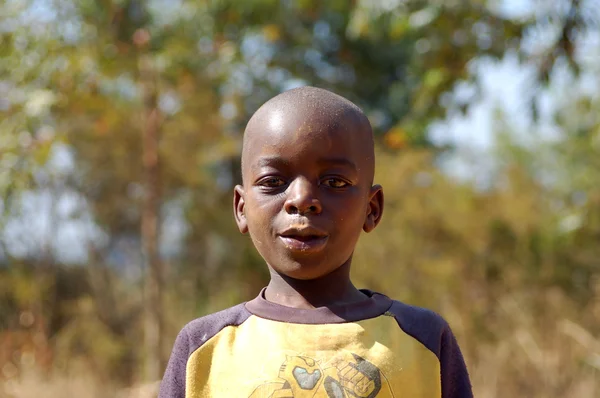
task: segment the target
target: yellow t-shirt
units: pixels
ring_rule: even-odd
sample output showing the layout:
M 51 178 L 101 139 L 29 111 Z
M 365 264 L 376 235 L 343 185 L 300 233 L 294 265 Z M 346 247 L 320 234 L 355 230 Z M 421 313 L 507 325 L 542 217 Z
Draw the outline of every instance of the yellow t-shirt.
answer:
M 264 299 L 263 290 L 257 299 L 193 321 L 184 327 L 177 338 L 160 390 L 160 398 L 233 397 L 270 398 L 275 397 L 359 397 L 363 398 L 384 397 L 472 397 L 470 382 L 460 350 L 446 322 L 438 315 L 431 311 L 394 301 L 383 295 L 364 290 L 365 301 L 344 306 L 325 307 L 309 310 L 296 309 L 275 304 Z

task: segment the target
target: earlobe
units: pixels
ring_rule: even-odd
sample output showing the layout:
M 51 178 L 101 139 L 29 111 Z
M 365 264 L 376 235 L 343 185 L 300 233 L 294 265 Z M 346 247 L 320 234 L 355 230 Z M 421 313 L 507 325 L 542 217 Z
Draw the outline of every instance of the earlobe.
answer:
M 240 185 L 236 185 L 234 189 L 233 207 L 234 215 L 239 231 L 244 234 L 248 232 L 248 228 L 245 213 L 245 199 L 244 197 L 245 193 L 243 187 Z
M 363 230 L 368 233 L 372 231 L 378 225 L 381 220 L 384 205 L 384 201 L 383 188 L 379 185 L 375 185 L 371 187 L 370 198 L 364 223 Z

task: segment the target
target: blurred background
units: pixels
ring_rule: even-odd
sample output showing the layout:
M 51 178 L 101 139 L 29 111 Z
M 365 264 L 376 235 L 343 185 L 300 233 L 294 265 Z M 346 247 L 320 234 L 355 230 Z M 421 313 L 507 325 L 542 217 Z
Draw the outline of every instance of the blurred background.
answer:
M 232 216 L 232 187 L 240 180 L 239 159 L 243 129 L 251 114 L 267 99 L 289 88 L 310 84 L 335 91 L 362 106 L 371 121 L 377 138 L 377 182 L 385 187 L 386 206 L 382 223 L 375 232 L 363 237 L 355 255 L 353 274 L 356 284 L 441 313 L 450 322 L 465 355 L 477 397 L 597 397 L 600 393 L 600 0 L 148 0 L 3 0 L 0 4 L 0 397 L 154 397 L 177 332 L 189 320 L 253 298 L 268 281 L 267 269 L 246 236 L 239 235 Z

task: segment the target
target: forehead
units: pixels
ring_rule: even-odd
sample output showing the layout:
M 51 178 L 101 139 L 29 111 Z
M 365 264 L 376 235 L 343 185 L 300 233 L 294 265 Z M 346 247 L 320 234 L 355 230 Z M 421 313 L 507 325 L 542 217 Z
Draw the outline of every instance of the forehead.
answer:
M 371 139 L 369 131 L 365 131 L 364 123 L 359 123 L 353 115 L 342 110 L 338 114 L 316 110 L 290 113 L 275 109 L 261 117 L 252 124 L 248 126 L 244 149 L 244 163 L 251 168 L 259 167 L 264 163 L 264 159 L 274 159 L 279 158 L 289 163 L 298 162 L 304 165 L 315 164 L 324 159 L 334 158 L 340 160 L 344 159 L 351 163 L 355 163 L 358 168 L 363 161 L 369 161 L 372 155 L 369 150 L 370 146 L 366 140 Z

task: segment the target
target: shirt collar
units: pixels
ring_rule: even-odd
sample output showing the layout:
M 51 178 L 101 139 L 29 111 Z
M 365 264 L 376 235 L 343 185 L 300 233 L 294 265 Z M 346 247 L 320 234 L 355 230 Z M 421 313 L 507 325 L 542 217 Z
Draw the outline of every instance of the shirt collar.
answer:
M 392 306 L 392 300 L 385 295 L 364 289 L 359 290 L 366 296 L 364 301 L 342 305 L 336 305 L 314 308 L 316 309 L 301 309 L 289 307 L 267 301 L 264 296 L 265 288 L 263 288 L 258 296 L 245 304 L 246 309 L 251 313 L 259 317 L 276 321 L 291 323 L 308 324 L 320 324 L 352 322 L 376 317 L 385 313 Z

